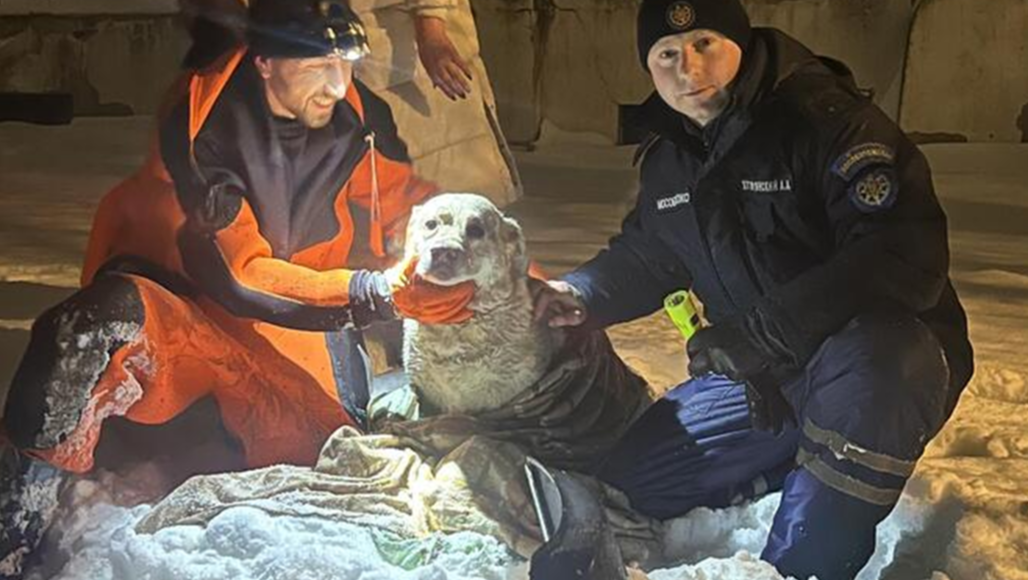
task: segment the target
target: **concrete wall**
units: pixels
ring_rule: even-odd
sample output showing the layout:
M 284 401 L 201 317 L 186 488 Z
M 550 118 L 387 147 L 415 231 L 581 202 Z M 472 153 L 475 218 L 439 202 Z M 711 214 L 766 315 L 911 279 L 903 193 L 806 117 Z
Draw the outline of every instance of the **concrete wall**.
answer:
M 1028 0 L 925 0 L 920 5 L 912 28 L 901 110 L 901 123 L 906 131 L 927 134 L 926 138 L 933 140 L 1028 142 Z
M 132 3 L 125 0 L 82 0 L 75 2 L 51 0 L 0 0 L 0 91 L 27 92 L 64 92 L 73 94 L 76 115 L 146 114 L 154 111 L 166 87 L 175 78 L 181 58 L 188 46 L 186 34 L 176 25 L 174 0 L 149 0 Z
M 544 51 L 538 50 L 539 24 L 539 12 L 535 9 L 533 0 L 472 0 L 480 41 L 480 50 L 492 83 L 502 127 L 509 141 L 517 143 L 530 143 L 537 139 L 542 118 L 539 96 L 538 72 Z
M 913 0 L 744 0 L 755 24 L 780 27 L 821 53 L 841 59 L 853 68 L 859 84 L 874 89 L 880 106 L 910 131 L 977 140 L 1020 141 L 1028 137 L 1028 0 L 922 0 L 914 17 Z M 530 143 L 538 139 L 543 124 L 562 130 L 593 133 L 610 142 L 616 138 L 618 105 L 639 103 L 653 89 L 638 64 L 634 40 L 635 12 L 640 0 L 472 0 L 478 24 L 482 55 L 492 79 L 504 131 L 513 143 Z M 62 91 L 74 93 L 77 115 L 152 113 L 166 85 L 174 77 L 188 41 L 174 19 L 175 0 L 0 0 L 0 91 Z
M 553 8 L 549 13 L 543 48 L 543 62 L 539 71 L 540 103 L 543 117 L 565 131 L 600 133 L 613 141 L 617 131 L 617 105 L 640 103 L 652 91 L 652 87 L 637 58 L 634 24 L 637 2 L 633 0 L 553 0 Z
M 503 127 L 513 142 L 534 140 L 543 119 L 564 130 L 593 132 L 613 141 L 617 133 L 617 105 L 641 102 L 653 89 L 639 64 L 635 46 L 635 14 L 640 0 L 476 0 L 474 4 L 483 40 L 483 56 L 495 83 Z M 879 103 L 893 118 L 897 115 L 908 31 L 912 15 L 911 0 L 744 0 L 755 25 L 780 27 L 819 52 L 850 63 L 861 86 L 873 88 Z
M 910 0 L 744 0 L 754 25 L 779 28 L 794 36 L 817 53 L 835 58 L 849 64 L 859 85 L 874 90 L 876 102 L 893 118 L 897 118 L 909 27 L 914 14 Z

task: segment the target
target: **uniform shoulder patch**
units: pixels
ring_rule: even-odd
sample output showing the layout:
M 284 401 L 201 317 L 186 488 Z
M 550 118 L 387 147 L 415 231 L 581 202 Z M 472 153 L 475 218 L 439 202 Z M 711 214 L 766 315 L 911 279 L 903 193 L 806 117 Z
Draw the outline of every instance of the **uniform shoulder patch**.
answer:
M 849 197 L 856 207 L 862 212 L 869 213 L 889 208 L 894 204 L 897 196 L 897 184 L 894 170 L 890 167 L 879 167 L 868 171 L 849 186 Z
M 893 167 L 895 160 L 895 151 L 889 146 L 881 143 L 869 142 L 852 147 L 837 158 L 832 164 L 831 171 L 847 182 L 851 181 L 865 169 L 872 166 L 880 166 Z

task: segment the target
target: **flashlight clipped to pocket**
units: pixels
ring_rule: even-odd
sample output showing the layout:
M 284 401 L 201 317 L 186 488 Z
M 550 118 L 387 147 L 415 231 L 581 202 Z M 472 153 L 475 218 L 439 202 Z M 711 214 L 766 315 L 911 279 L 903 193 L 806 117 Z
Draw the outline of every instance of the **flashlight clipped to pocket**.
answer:
M 688 290 L 679 290 L 666 296 L 664 300 L 664 309 L 687 342 L 702 326 L 701 318 L 690 293 Z

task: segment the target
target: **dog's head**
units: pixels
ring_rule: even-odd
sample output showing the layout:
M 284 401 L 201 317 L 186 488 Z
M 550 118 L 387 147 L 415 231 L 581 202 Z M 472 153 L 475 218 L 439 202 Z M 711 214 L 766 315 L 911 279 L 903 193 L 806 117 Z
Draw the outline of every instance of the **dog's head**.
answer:
M 455 285 L 468 280 L 475 282 L 480 291 L 510 287 L 517 280 L 526 277 L 528 265 L 523 235 L 519 226 L 513 219 L 505 217 L 489 200 L 479 195 L 464 193 L 445 193 L 437 196 L 414 208 L 408 226 L 405 252 L 407 256 L 414 254 L 418 259 L 416 273 L 433 283 L 446 286 Z

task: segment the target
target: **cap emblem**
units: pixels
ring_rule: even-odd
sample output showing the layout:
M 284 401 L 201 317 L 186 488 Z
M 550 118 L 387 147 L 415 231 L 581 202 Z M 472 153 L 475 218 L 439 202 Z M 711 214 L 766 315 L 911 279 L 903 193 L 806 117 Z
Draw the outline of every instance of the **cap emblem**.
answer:
M 666 16 L 667 22 L 673 29 L 680 30 L 688 29 L 695 22 L 695 12 L 693 7 L 687 2 L 681 0 L 670 5 L 667 11 Z

